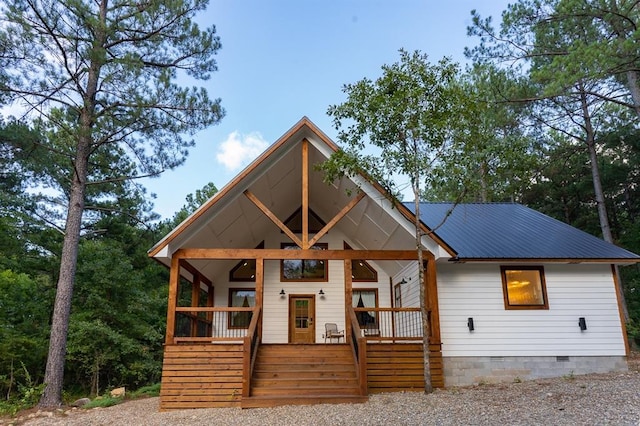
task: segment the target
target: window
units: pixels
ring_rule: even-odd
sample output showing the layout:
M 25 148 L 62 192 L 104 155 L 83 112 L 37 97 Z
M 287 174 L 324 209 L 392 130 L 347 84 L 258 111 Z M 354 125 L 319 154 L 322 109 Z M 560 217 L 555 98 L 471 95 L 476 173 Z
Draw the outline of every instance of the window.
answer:
M 378 280 L 377 272 L 369 263 L 364 260 L 352 260 L 352 280 L 355 282 L 377 282 Z M 352 248 L 345 242 L 343 242 L 344 250 L 351 250 Z
M 256 264 L 256 259 L 246 259 L 240 261 L 229 273 L 229 280 L 232 282 L 255 282 Z M 255 248 L 258 249 L 264 249 L 264 240 Z
M 290 216 L 283 223 L 294 233 L 302 233 L 302 207 L 300 207 Z M 316 213 L 309 209 L 308 218 L 308 231 L 312 233 L 316 233 L 320 231 L 326 224 Z
M 394 307 L 398 308 L 403 306 L 402 305 L 402 292 L 401 285 L 403 285 L 399 283 L 394 286 Z
M 378 307 L 378 295 L 376 289 L 353 289 L 352 294 L 352 306 L 356 308 L 374 308 Z M 365 330 L 365 334 L 372 335 L 378 332 L 378 321 L 376 311 L 359 311 L 355 313 L 360 327 Z
M 229 289 L 229 307 L 255 307 L 255 289 Z M 228 325 L 229 328 L 248 328 L 252 317 L 252 312 L 244 311 L 246 312 L 231 312 L 229 316 Z
M 305 260 L 285 259 L 281 261 L 281 281 L 328 281 L 327 260 Z M 296 250 L 300 248 L 297 245 L 290 243 L 282 243 L 282 248 L 288 250 Z M 314 250 L 327 250 L 329 246 L 325 243 L 320 244 L 316 244 L 311 248 Z
M 540 266 L 521 266 L 507 267 L 503 266 L 501 269 L 505 306 L 506 309 L 548 309 L 548 302 L 546 292 L 546 287 L 544 277 L 544 269 Z

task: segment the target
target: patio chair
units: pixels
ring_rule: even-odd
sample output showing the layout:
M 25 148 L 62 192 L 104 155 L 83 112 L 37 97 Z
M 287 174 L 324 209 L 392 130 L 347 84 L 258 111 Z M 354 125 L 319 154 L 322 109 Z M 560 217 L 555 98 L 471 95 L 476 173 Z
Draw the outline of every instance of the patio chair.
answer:
M 337 323 L 325 323 L 325 334 L 323 335 L 325 344 L 328 338 L 330 343 L 332 343 L 332 338 L 336 338 L 338 343 L 340 343 L 340 338 L 344 339 L 344 330 L 338 330 Z

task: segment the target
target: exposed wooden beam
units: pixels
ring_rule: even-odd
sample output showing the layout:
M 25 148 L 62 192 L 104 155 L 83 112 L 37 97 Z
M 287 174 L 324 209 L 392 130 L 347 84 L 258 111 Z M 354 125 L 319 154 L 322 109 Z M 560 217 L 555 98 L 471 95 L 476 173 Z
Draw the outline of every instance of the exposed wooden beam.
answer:
M 306 249 L 310 248 L 309 241 L 309 142 L 306 138 L 302 140 L 302 192 L 301 196 L 302 212 L 302 249 Z
M 349 259 L 372 260 L 417 260 L 417 250 L 315 250 L 311 249 L 303 250 L 267 249 L 228 249 L 184 248 L 176 251 L 173 256 L 182 259 L 253 259 L 278 260 L 282 259 L 319 260 L 338 260 Z
M 180 260 L 178 257 L 172 257 L 171 264 L 169 286 L 168 303 L 167 316 L 166 335 L 165 344 L 169 345 L 174 343 L 175 321 L 176 315 L 177 297 L 179 280 Z
M 349 211 L 353 209 L 358 202 L 364 198 L 365 194 L 363 191 L 358 196 L 353 199 L 335 216 L 309 241 L 309 247 L 311 247 L 323 236 L 332 228 L 334 227 L 336 223 L 346 215 Z
M 298 237 L 267 207 L 253 194 L 249 190 L 245 190 L 244 195 L 258 207 L 258 209 L 264 213 L 276 226 L 280 229 L 296 244 L 300 247 L 304 246 L 302 242 Z

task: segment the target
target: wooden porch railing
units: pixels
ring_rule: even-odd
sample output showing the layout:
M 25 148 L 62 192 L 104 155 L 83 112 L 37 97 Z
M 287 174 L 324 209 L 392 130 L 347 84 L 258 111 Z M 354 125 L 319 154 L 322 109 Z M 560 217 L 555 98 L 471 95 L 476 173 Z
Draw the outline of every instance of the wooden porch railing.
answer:
M 248 329 L 256 316 L 257 308 L 251 307 L 176 307 L 176 321 L 174 342 L 167 342 L 168 344 L 185 342 L 236 343 L 242 343 L 248 334 Z
M 349 342 L 353 352 L 356 365 L 355 365 L 359 381 L 360 395 L 368 395 L 367 363 L 367 339 L 363 336 L 363 332 L 361 329 L 353 307 L 348 306 L 348 317 L 351 324 L 350 331 Z
M 259 306 L 254 309 L 250 325 L 244 338 L 243 349 L 243 367 L 242 390 L 242 397 L 249 397 L 251 388 L 251 380 L 259 345 L 262 339 L 261 316 L 262 312 Z
M 423 332 L 420 308 L 370 308 L 352 308 L 356 320 L 359 326 L 361 335 L 369 341 L 387 342 L 391 343 L 402 342 L 415 342 L 422 341 Z

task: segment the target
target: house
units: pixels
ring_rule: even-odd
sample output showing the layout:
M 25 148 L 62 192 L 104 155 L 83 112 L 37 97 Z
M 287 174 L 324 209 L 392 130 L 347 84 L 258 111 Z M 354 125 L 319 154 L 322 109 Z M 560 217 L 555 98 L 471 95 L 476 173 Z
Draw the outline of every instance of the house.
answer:
M 436 387 L 626 369 L 627 343 L 616 290 L 619 285 L 615 266 L 640 262 L 640 257 L 518 204 L 471 204 L 421 203 L 425 277 L 419 282 L 413 204 L 392 203 L 381 187 L 358 175 L 326 185 L 315 165 L 327 159 L 338 147 L 307 118 L 303 118 L 239 175 L 151 249 L 149 255 L 170 268 L 166 341 L 162 376 L 161 409 L 240 406 L 249 407 L 330 402 L 361 402 L 372 392 L 424 389 L 423 351 L 420 294 L 422 289 L 429 322 L 429 381 Z

